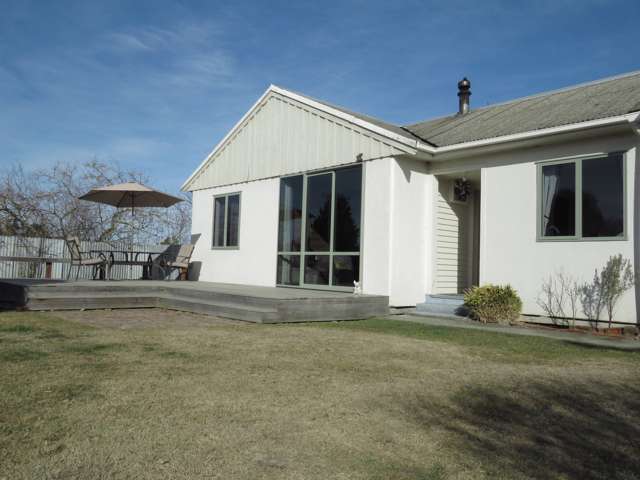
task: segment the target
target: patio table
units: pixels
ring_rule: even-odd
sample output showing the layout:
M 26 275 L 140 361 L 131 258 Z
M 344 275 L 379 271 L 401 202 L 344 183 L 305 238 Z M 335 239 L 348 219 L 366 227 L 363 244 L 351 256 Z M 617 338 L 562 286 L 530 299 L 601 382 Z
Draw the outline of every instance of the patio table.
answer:
M 143 250 L 113 250 L 108 252 L 108 267 L 110 272 L 113 265 L 136 266 L 142 266 L 142 279 L 147 280 L 151 279 L 151 270 L 153 262 L 153 255 L 157 253 Z M 111 277 L 110 273 L 107 277 Z

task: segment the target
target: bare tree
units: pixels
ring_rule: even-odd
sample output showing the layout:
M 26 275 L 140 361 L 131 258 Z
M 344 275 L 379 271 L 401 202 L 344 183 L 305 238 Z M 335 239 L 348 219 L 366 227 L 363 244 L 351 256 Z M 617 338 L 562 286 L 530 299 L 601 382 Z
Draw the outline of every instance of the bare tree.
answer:
M 542 284 L 542 287 L 537 299 L 537 303 L 547 316 L 551 318 L 554 322 L 558 322 L 575 324 L 580 293 L 580 286 L 575 278 L 561 271 L 559 271 L 545 279 Z
M 78 197 L 96 186 L 134 181 L 148 184 L 148 177 L 140 172 L 124 169 L 114 162 L 106 163 L 94 159 L 79 165 L 62 162 L 48 168 L 27 172 L 20 166 L 13 167 L 0 176 L 0 234 L 19 236 L 61 238 L 73 235 L 85 240 L 112 242 L 128 240 L 132 231 L 136 231 L 136 240 L 144 243 L 181 242 L 187 236 L 190 224 L 190 202 L 188 197 L 183 196 L 187 201 L 167 209 L 137 209 L 134 214 L 128 210 L 79 200 Z

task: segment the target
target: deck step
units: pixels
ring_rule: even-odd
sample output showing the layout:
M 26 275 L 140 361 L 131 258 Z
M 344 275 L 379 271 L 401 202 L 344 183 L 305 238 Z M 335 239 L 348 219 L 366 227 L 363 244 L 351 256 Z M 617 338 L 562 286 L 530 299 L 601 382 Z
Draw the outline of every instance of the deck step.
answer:
M 74 286 L 61 284 L 63 285 L 32 286 L 28 288 L 28 295 L 44 297 L 50 295 L 65 295 L 69 296 L 90 295 L 105 295 L 132 294 L 137 293 L 144 295 L 159 294 L 164 290 L 160 287 L 154 286 L 147 288 L 139 286 L 110 285 L 102 283 L 95 286 L 79 285 Z
M 257 323 L 270 323 L 278 320 L 278 311 L 274 308 L 268 308 L 252 306 L 240 303 L 225 302 L 216 300 L 206 301 L 201 299 L 193 300 L 182 297 L 167 295 L 159 297 L 158 307 L 174 310 L 205 314 Z
M 388 314 L 388 297 L 373 295 L 355 296 L 343 293 L 284 289 L 274 287 L 221 284 L 205 282 L 168 282 L 164 281 L 98 282 L 81 281 L 77 282 L 47 281 L 1 280 L 0 285 L 0 302 L 13 309 L 42 310 L 78 310 L 144 308 L 158 307 L 261 323 L 303 322 L 312 321 L 351 320 Z
M 93 293 L 89 295 L 75 296 L 62 293 L 34 294 L 30 293 L 26 305 L 29 310 L 67 310 L 90 309 L 111 309 L 134 308 L 150 308 L 158 306 L 158 299 L 157 295 L 107 294 L 101 294 Z
M 279 299 L 232 292 L 199 290 L 171 286 L 167 286 L 160 295 L 184 299 L 185 301 L 200 302 L 202 301 L 207 302 L 235 304 L 251 307 L 262 308 L 276 308 L 280 300 Z
M 67 292 L 45 292 L 39 291 L 30 293 L 26 308 L 33 310 L 58 310 L 101 309 L 146 308 L 158 307 L 194 313 L 199 313 L 260 323 L 277 321 L 278 311 L 274 308 L 252 306 L 239 302 L 228 302 L 217 300 L 193 299 L 171 295 L 143 294 L 132 295 L 128 293 L 94 293 L 84 296 L 71 295 Z

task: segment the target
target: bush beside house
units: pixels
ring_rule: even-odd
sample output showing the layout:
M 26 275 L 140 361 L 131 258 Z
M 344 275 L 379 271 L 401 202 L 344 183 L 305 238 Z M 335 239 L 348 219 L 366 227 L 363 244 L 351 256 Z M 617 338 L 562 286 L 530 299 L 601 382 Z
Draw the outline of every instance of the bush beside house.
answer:
M 557 272 L 544 280 L 537 301 L 538 305 L 554 323 L 573 326 L 578 318 L 579 306 L 582 310 L 583 319 L 589 322 L 592 328 L 597 329 L 604 312 L 610 329 L 613 325 L 616 307 L 623 295 L 638 284 L 638 276 L 634 271 L 630 260 L 620 254 L 610 257 L 601 270 L 596 269 L 592 281 L 582 283 L 561 271 Z
M 486 323 L 511 323 L 519 318 L 522 308 L 522 302 L 517 293 L 509 284 L 504 286 L 488 284 L 483 286 L 473 287 L 466 292 L 464 298 L 465 306 L 469 311 L 470 316 L 474 319 Z

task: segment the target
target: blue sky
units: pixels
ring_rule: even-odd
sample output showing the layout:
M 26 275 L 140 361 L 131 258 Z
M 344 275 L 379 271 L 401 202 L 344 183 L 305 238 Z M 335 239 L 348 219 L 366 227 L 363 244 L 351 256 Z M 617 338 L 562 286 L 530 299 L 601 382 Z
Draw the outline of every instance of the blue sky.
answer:
M 638 69 L 640 58 L 635 51 L 640 14 L 640 2 L 574 0 L 442 2 L 388 0 L 306 1 L 148 1 L 0 1 L 0 168 L 16 163 L 34 169 L 58 160 L 76 162 L 92 158 L 111 159 L 146 172 L 156 187 L 175 192 L 202 159 L 272 82 L 400 125 L 454 112 L 457 107 L 456 83 L 464 74 L 472 80 L 472 108 Z

